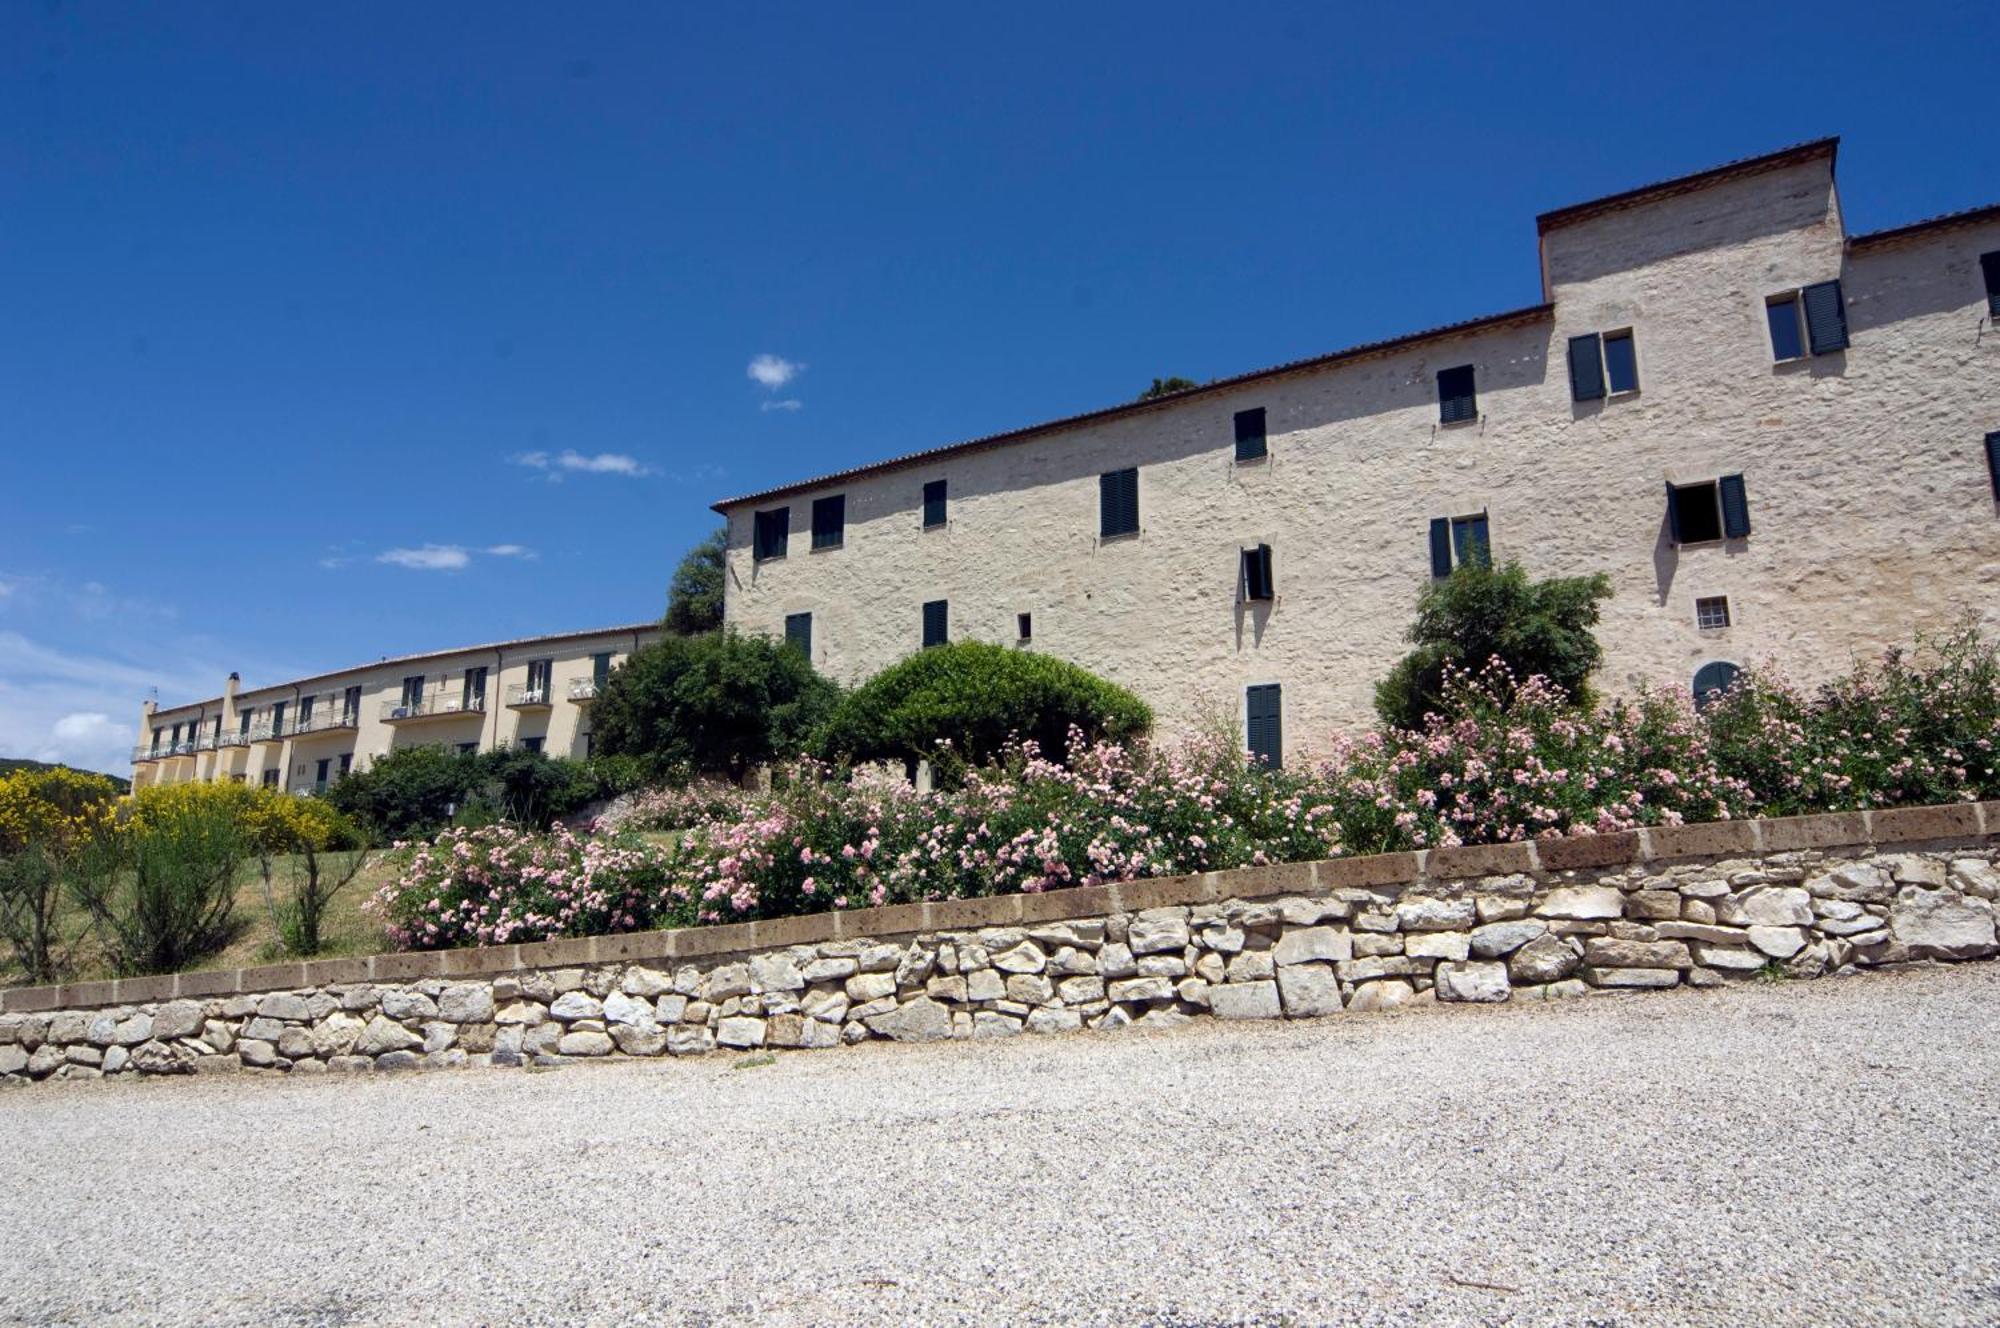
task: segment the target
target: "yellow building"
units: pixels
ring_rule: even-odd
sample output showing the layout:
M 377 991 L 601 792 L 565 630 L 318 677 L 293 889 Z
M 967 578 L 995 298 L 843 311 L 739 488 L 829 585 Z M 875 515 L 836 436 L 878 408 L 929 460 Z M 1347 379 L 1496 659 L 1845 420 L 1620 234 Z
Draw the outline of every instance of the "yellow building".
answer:
M 660 634 L 657 624 L 647 623 L 552 635 L 404 656 L 269 686 L 245 690 L 232 672 L 218 697 L 163 709 L 151 700 L 142 707 L 141 741 L 133 753 L 133 786 L 228 780 L 312 793 L 397 748 L 436 744 L 474 752 L 517 745 L 563 757 L 590 754 L 590 706 L 612 668 Z

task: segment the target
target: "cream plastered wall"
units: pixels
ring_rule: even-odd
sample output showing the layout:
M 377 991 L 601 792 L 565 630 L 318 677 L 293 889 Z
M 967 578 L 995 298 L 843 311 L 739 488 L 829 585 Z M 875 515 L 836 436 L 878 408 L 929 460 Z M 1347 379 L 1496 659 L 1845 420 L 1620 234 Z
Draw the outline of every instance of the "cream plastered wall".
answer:
M 1301 753 L 1370 718 L 1373 686 L 1406 647 L 1401 638 L 1429 572 L 1429 520 L 1487 511 L 1496 559 L 1519 559 L 1536 576 L 1606 570 L 1616 586 L 1599 633 L 1613 690 L 1648 681 L 1684 688 L 1705 661 L 1775 658 L 1808 679 L 1967 612 L 2000 629 L 2000 524 L 1985 468 L 1983 434 L 2000 426 L 2000 336 L 1985 328 L 1977 254 L 2000 247 L 2000 225 L 1947 229 L 1846 255 L 1829 159 L 1822 158 L 1574 223 L 1544 237 L 1554 317 L 1465 334 L 728 511 L 726 618 L 741 631 L 781 634 L 788 613 L 812 612 L 814 663 L 850 684 L 918 649 L 924 601 L 948 600 L 951 638 L 1014 642 L 1018 612 L 1033 613 L 1034 644 L 1134 688 L 1173 732 L 1214 713 L 1240 717 L 1245 686 L 1282 683 L 1286 752 Z M 1846 352 L 1774 366 L 1764 312 L 1766 296 L 1837 276 L 1844 281 L 1852 345 Z M 1747 539 L 1677 548 L 1667 539 L 1665 485 L 1744 473 L 1753 531 Z M 1572 403 L 1565 354 L 1569 335 L 1635 328 L 1641 390 L 1610 402 Z M 1098 476 L 1139 467 L 1141 534 L 1099 541 Z M 1435 374 L 1466 362 L 1477 366 L 1479 420 L 1440 427 Z M 1237 603 L 1238 550 L 1260 542 L 1275 547 L 1277 599 L 1268 605 Z M 756 563 L 750 554 L 753 510 L 783 503 L 792 509 L 788 557 Z M 1269 459 L 1234 462 L 1232 413 L 1259 405 L 1268 411 Z M 846 493 L 845 545 L 811 551 L 811 500 Z M 922 486 L 935 478 L 949 483 L 949 525 L 922 530 Z M 1723 632 L 1696 629 L 1693 600 L 1726 594 L 1733 624 Z
M 615 668 L 636 648 L 657 638 L 656 630 L 627 628 L 594 635 L 520 643 L 367 666 L 304 682 L 236 692 L 233 683 L 220 700 L 142 713 L 139 748 L 148 747 L 152 728 L 164 728 L 170 741 L 173 724 L 202 719 L 202 733 L 211 732 L 214 715 L 223 715 L 225 735 L 237 733 L 242 711 L 253 711 L 252 734 L 268 727 L 274 702 L 285 701 L 288 731 L 296 721 L 301 696 L 314 696 L 316 715 L 340 709 L 346 687 L 362 687 L 358 725 L 210 750 L 166 760 L 134 762 L 135 786 L 236 778 L 261 784 L 266 770 L 278 770 L 280 787 L 297 792 L 312 791 L 318 780 L 317 761 L 328 760 L 330 777 L 338 773 L 340 755 L 351 755 L 354 769 L 364 769 L 376 757 L 403 746 L 477 744 L 482 751 L 540 736 L 547 754 L 580 757 L 586 754 L 590 701 L 571 699 L 571 683 L 593 677 L 593 656 L 608 652 Z M 404 678 L 422 674 L 426 700 L 446 697 L 462 702 L 466 671 L 486 667 L 485 710 L 391 723 L 386 710 L 400 703 Z M 509 705 L 510 687 L 526 685 L 531 661 L 552 660 L 549 704 L 544 708 Z

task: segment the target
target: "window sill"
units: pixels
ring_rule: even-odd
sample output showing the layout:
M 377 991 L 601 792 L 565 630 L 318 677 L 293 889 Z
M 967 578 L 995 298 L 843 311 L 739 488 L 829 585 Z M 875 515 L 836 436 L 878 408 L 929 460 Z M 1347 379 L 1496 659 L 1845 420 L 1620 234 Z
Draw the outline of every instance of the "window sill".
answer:
M 785 561 L 787 554 L 773 554 L 762 557 L 753 557 L 753 566 L 761 566 L 769 563 Z
M 1101 534 L 1098 540 L 1099 546 L 1111 544 L 1129 542 L 1138 540 L 1142 532 L 1137 530 L 1108 535 Z
M 824 545 L 813 545 L 808 552 L 814 554 L 835 552 L 844 548 L 844 542 Z
M 1438 428 L 1444 430 L 1458 429 L 1477 425 L 1483 422 L 1483 415 L 1475 415 L 1466 419 L 1450 420 L 1439 420 Z
M 933 524 L 926 524 L 921 527 L 921 531 L 926 534 L 944 532 L 949 528 L 949 522 L 942 522 Z
M 1234 458 L 1234 464 L 1239 467 L 1248 466 L 1259 466 L 1269 462 L 1269 454 L 1267 452 L 1256 456 L 1248 457 L 1239 456 Z

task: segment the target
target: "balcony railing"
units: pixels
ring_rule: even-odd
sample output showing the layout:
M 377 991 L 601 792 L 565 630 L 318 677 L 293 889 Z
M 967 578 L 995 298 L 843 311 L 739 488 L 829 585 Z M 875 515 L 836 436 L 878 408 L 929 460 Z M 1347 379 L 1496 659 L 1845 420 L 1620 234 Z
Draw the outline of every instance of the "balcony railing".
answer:
M 293 722 L 292 736 L 306 736 L 319 733 L 358 728 L 358 712 L 333 707 L 322 710 L 317 709 L 309 716 L 301 717 Z
M 551 687 L 546 684 L 517 684 L 508 685 L 505 704 L 511 708 L 541 708 L 551 706 Z
M 217 739 L 213 732 L 199 736 L 193 740 L 192 747 L 194 752 L 199 753 L 213 751 L 217 745 Z
M 248 731 L 238 730 L 223 733 L 216 741 L 216 747 L 221 748 L 226 748 L 247 746 L 252 739 Z
M 581 703 L 596 700 L 604 684 L 594 677 L 571 678 L 567 687 L 567 697 L 572 702 Z
M 281 741 L 286 735 L 288 720 L 275 722 L 267 718 L 253 722 L 247 740 L 252 743 L 272 741 Z
M 423 696 L 412 701 L 382 702 L 380 718 L 385 723 L 398 723 L 423 719 L 483 713 L 485 709 L 485 698 L 483 694 L 469 697 L 453 694 Z
M 134 764 L 139 764 L 154 761 L 161 759 L 166 749 L 166 743 L 156 745 L 149 743 L 135 747 L 132 759 Z

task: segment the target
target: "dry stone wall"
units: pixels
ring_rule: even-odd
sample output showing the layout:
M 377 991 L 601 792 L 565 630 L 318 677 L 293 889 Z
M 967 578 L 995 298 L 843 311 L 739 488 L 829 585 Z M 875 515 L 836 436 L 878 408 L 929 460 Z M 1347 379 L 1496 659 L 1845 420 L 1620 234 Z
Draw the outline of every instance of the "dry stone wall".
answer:
M 1708 987 L 1765 976 L 1813 978 L 1893 965 L 1985 959 L 2000 953 L 1994 906 L 2000 898 L 2000 803 L 1684 827 L 1555 841 L 1297 864 L 1029 895 L 943 902 L 695 930 L 10 991 L 0 998 L 0 1076 L 9 1082 L 226 1071 L 311 1073 L 524 1064 L 1008 1036 L 1177 1025 L 1193 1019 L 1317 1018 L 1393 1008 L 1416 1001 L 1507 1002 L 1681 986 Z

